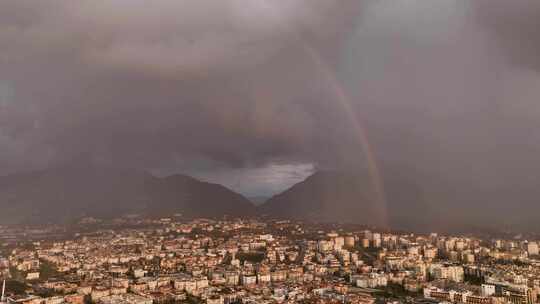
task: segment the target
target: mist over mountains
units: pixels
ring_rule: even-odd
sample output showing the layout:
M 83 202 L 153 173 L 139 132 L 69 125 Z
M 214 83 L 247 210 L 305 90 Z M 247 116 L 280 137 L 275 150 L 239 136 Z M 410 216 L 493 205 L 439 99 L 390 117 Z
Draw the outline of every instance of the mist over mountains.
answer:
M 204 216 L 208 217 L 229 215 L 236 216 L 247 216 L 255 214 L 255 208 L 246 198 L 220 185 L 203 182 L 184 175 L 175 175 L 163 178 L 155 177 L 143 171 L 89 166 L 66 166 L 53 169 L 0 177 L 0 219 L 4 223 L 61 223 L 87 216 L 103 218 L 110 218 L 131 213 L 135 213 L 154 216 L 171 215 L 177 213 L 187 216 Z
M 58 222 L 85 215 L 110 216 L 133 212 L 151 214 L 178 212 L 203 216 L 258 213 L 314 220 L 360 221 L 413 229 L 444 229 L 484 227 L 540 230 L 537 218 L 540 194 L 540 35 L 540 0 L 417 1 L 329 0 L 256 1 L 237 0 L 157 1 L 128 0 L 106 1 L 55 1 L 1 0 L 0 5 L 0 175 L 13 174 L 0 179 L 0 219 L 9 222 L 33 221 Z M 374 163 L 379 167 L 386 200 L 374 202 L 370 177 L 354 171 Z M 247 199 L 220 186 L 199 182 L 187 176 L 220 183 L 261 203 L 257 195 L 273 196 L 319 170 L 325 170 L 271 199 L 265 206 L 255 208 Z M 66 168 L 62 165 L 82 156 L 87 162 L 139 170 Z M 175 173 L 187 174 L 163 178 Z
M 405 176 L 403 168 L 391 169 L 387 168 L 384 179 L 385 202 L 383 206 L 370 195 L 368 177 L 357 172 L 339 171 L 318 172 L 304 181 L 295 185 L 286 191 L 271 198 L 259 209 L 263 213 L 278 218 L 290 218 L 313 221 L 335 221 L 357 223 L 410 231 L 426 232 L 430 231 L 453 232 L 496 231 L 533 232 L 540 231 L 540 226 L 535 217 L 540 207 L 534 198 L 524 199 L 519 191 L 534 192 L 525 186 L 515 185 L 494 189 L 479 189 L 473 186 L 456 188 L 442 180 L 432 180 L 427 190 L 418 182 L 419 176 Z M 432 196 L 451 198 L 443 200 L 429 200 Z M 498 196 L 498 200 L 491 199 Z
M 320 171 L 257 206 L 243 196 L 221 185 L 201 181 L 186 175 L 174 175 L 160 178 L 139 170 L 82 165 L 78 166 L 66 166 L 45 170 L 0 177 L 0 220 L 4 223 L 61 223 L 70 222 L 84 217 L 111 218 L 129 214 L 140 214 L 146 216 L 168 216 L 179 214 L 189 217 L 212 217 L 219 218 L 225 216 L 240 217 L 263 216 L 281 219 L 293 219 L 317 222 L 343 222 L 414 231 L 469 231 L 477 229 L 503 229 L 510 227 L 517 231 L 538 231 L 538 226 L 531 211 L 538 207 L 531 202 L 515 202 L 509 206 L 492 203 L 471 203 L 475 199 L 482 200 L 482 193 L 472 192 L 455 193 L 456 201 L 449 205 L 442 201 L 427 201 L 424 190 L 412 180 L 398 174 L 401 170 L 386 175 L 384 182 L 386 201 L 383 205 L 376 199 L 370 188 L 369 175 L 361 171 Z M 452 189 L 441 189 L 450 195 Z
M 413 183 L 390 177 L 386 183 L 386 202 L 382 203 L 376 199 L 370 189 L 369 175 L 355 171 L 320 171 L 300 183 L 295 185 L 288 190 L 269 199 L 260 209 L 262 213 L 279 218 L 291 218 L 312 221 L 345 222 L 362 224 L 390 228 L 417 230 L 429 229 L 433 227 L 430 208 L 423 199 L 421 190 Z

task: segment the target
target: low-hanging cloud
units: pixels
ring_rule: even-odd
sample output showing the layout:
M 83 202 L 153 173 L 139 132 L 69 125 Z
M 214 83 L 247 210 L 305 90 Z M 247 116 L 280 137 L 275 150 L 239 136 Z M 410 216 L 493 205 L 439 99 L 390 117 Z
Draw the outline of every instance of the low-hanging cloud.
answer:
M 520 210 L 531 210 L 537 206 L 538 158 L 540 147 L 538 133 L 534 131 L 539 128 L 540 72 L 538 68 L 540 49 L 540 37 L 536 33 L 540 16 L 540 3 L 535 1 L 380 1 L 368 7 L 347 48 L 341 70 L 342 77 L 357 104 L 358 113 L 366 121 L 373 144 L 377 149 L 379 159 L 388 172 L 396 172 L 395 168 L 400 168 L 402 178 L 417 183 L 422 190 L 423 199 L 436 210 L 449 208 L 443 212 L 449 221 L 473 217 L 504 223 L 502 215 L 509 221 L 527 217 Z
M 269 162 L 304 161 L 303 154 L 327 136 L 317 134 L 317 118 L 305 108 L 317 95 L 317 77 L 310 76 L 310 69 L 298 44 L 299 35 L 330 59 L 336 48 L 327 42 L 339 44 L 348 21 L 355 17 L 354 0 L 331 4 L 326 1 L 289 1 L 283 4 L 266 1 L 158 1 L 149 5 L 146 1 L 116 1 L 104 2 L 86 1 L 52 1 L 37 3 L 30 1 L 3 1 L 0 5 L 0 80 L 3 97 L 0 124 L 5 145 L 11 150 L 22 149 L 24 153 L 11 153 L 0 160 L 3 169 L 15 170 L 13 163 L 26 163 L 25 167 L 36 167 L 35 161 L 28 164 L 27 157 L 38 160 L 45 166 L 83 158 L 151 169 L 176 166 L 178 159 L 205 158 L 210 162 L 232 167 L 258 166 Z
M 0 170 L 9 173 L 84 159 L 163 172 L 175 171 L 194 172 L 212 181 L 212 170 L 218 180 L 225 170 L 266 168 L 276 164 L 323 167 L 361 165 L 366 161 L 351 117 L 363 121 L 383 171 L 386 166 L 414 167 L 415 177 L 436 200 L 444 191 L 429 183 L 438 179 L 490 189 L 490 185 L 533 174 L 535 156 L 540 149 L 535 133 L 538 119 L 538 80 L 540 44 L 537 34 L 540 4 L 534 0 L 429 1 L 425 0 L 376 1 L 326 0 L 263 1 L 231 0 L 168 1 L 118 0 L 104 2 L 55 0 L 44 1 L 8 0 L 0 1 L 0 145 Z M 348 107 L 341 106 L 324 73 L 336 73 L 348 93 Z M 307 44 L 326 65 L 322 69 L 305 53 Z

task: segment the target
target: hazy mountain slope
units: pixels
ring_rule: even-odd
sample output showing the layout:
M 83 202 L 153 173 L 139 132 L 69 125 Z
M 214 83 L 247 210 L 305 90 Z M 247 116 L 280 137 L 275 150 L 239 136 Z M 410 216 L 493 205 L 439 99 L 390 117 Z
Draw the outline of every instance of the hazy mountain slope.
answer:
M 261 213 L 277 217 L 319 221 L 336 221 L 355 222 L 376 225 L 384 225 L 386 220 L 385 207 L 380 205 L 375 198 L 369 186 L 369 179 L 362 174 L 350 172 L 318 172 L 282 193 L 271 198 L 263 205 L 259 209 Z
M 280 194 L 273 197 L 258 209 L 261 213 L 279 218 L 287 218 L 317 221 L 337 221 L 386 226 L 391 228 L 425 232 L 434 231 L 450 232 L 501 231 L 511 227 L 515 231 L 540 231 L 539 225 L 535 218 L 538 205 L 534 199 L 525 200 L 521 197 L 519 185 L 512 185 L 502 189 L 494 188 L 484 190 L 471 187 L 452 187 L 452 183 L 438 180 L 420 183 L 421 177 L 410 170 L 406 171 L 385 168 L 384 189 L 386 200 L 385 206 L 378 205 L 369 195 L 370 183 L 368 178 L 358 173 L 344 172 L 318 172 Z M 495 192 L 505 204 L 493 202 Z M 434 200 L 429 198 L 442 196 L 449 198 L 445 200 Z
M 317 221 L 338 221 L 416 230 L 422 230 L 431 226 L 431 208 L 425 204 L 420 187 L 397 176 L 391 176 L 385 180 L 385 191 L 386 203 L 380 203 L 380 200 L 375 200 L 372 192 L 371 181 L 366 174 L 355 172 L 318 172 L 292 187 L 284 192 L 273 197 L 258 209 L 261 213 L 280 218 L 290 218 Z
M 156 209 L 148 210 L 149 214 L 158 213 L 172 213 L 177 212 L 192 216 L 247 216 L 254 215 L 256 211 L 254 205 L 247 199 L 241 195 L 232 191 L 221 185 L 199 181 L 191 177 L 184 175 L 175 175 L 167 177 L 153 180 L 147 185 L 148 192 L 153 201 L 151 207 Z
M 89 166 L 68 166 L 47 170 L 0 177 L 0 219 L 5 223 L 34 222 L 63 222 L 84 216 L 111 217 L 133 212 L 156 215 L 166 215 L 172 212 L 199 216 L 244 215 L 253 212 L 254 208 L 249 201 L 240 195 L 219 185 L 206 183 L 184 176 L 176 176 L 165 178 L 156 178 L 145 172 L 130 169 L 100 168 Z

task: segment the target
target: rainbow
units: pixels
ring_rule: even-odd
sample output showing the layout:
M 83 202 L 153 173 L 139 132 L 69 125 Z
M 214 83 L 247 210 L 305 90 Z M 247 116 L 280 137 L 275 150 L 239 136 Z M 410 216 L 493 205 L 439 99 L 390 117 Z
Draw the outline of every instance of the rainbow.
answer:
M 274 12 L 273 17 L 275 17 L 279 24 L 287 26 L 286 31 L 294 34 L 294 39 L 298 42 L 314 64 L 324 81 L 328 84 L 332 94 L 336 97 L 338 103 L 358 136 L 358 140 L 364 153 L 371 184 L 371 189 L 373 190 L 376 202 L 377 212 L 381 223 L 387 228 L 389 224 L 387 203 L 383 180 L 379 168 L 372 145 L 370 144 L 366 129 L 361 122 L 358 116 L 356 115 L 350 99 L 345 89 L 336 76 L 335 72 L 326 64 L 319 52 L 315 49 L 298 33 L 294 27 L 287 24 L 287 20 L 283 20 L 280 15 L 273 6 L 269 5 L 268 1 L 262 0 L 260 2 L 268 12 Z

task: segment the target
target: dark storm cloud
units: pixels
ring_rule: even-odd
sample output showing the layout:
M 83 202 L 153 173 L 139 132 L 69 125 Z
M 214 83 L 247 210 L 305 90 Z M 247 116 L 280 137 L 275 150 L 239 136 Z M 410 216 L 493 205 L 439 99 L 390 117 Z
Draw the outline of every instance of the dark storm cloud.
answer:
M 352 118 L 357 118 L 365 124 L 374 149 L 383 168 L 389 166 L 409 167 L 433 198 L 441 198 L 439 186 L 429 184 L 435 179 L 477 185 L 486 191 L 506 180 L 534 175 L 540 144 L 537 130 L 540 119 L 539 90 L 539 1 L 531 0 L 430 1 L 426 0 L 380 1 L 324 0 L 265 1 L 229 0 L 169 1 L 117 0 L 104 2 L 55 0 L 44 1 L 2 0 L 0 8 L 0 170 L 12 172 L 84 159 L 150 169 L 156 172 L 186 171 L 211 180 L 221 180 L 225 172 L 235 173 L 239 180 L 247 181 L 246 174 L 267 167 L 270 176 L 276 164 L 301 168 L 364 165 L 365 159 Z M 327 82 L 336 69 L 349 95 L 348 108 L 340 103 L 333 86 Z M 321 67 L 305 52 L 308 44 L 326 66 Z
M 476 15 L 480 20 L 481 25 L 491 32 L 490 33 L 498 38 L 497 41 L 499 45 L 509 57 L 512 63 L 540 71 L 540 40 L 538 32 L 540 28 L 540 5 L 538 1 L 530 0 L 520 0 L 511 2 L 499 0 L 497 1 L 480 1 L 477 5 Z
M 323 107 L 324 90 L 319 88 L 320 78 L 313 74 L 313 63 L 307 60 L 299 39 L 309 44 L 329 60 L 335 59 L 335 52 L 357 14 L 355 1 L 289 1 L 282 3 L 263 1 L 158 1 L 149 5 L 147 1 L 50 1 L 38 3 L 18 0 L 0 2 L 0 79 L 2 94 L 0 121 L 2 145 L 6 147 L 0 160 L 2 168 L 8 171 L 43 165 L 86 158 L 99 161 L 149 168 L 200 167 L 203 162 L 185 160 L 206 158 L 207 163 L 230 167 L 258 167 L 270 162 L 312 162 L 319 158 L 312 148 L 347 130 L 319 131 L 329 126 L 329 121 L 318 120 L 317 108 Z
M 351 40 L 342 67 L 342 76 L 354 99 L 358 101 L 358 111 L 365 121 L 387 179 L 399 176 L 409 182 L 414 181 L 422 191 L 421 199 L 438 211 L 447 208 L 443 213 L 450 220 L 484 217 L 493 222 L 503 223 L 501 215 L 505 215 L 507 220 L 526 219 L 523 210 L 537 210 L 539 173 L 540 137 L 537 131 L 540 127 L 540 76 L 538 68 L 540 49 L 540 35 L 537 35 L 540 5 L 538 1 L 481 1 L 381 1 L 369 7 Z

